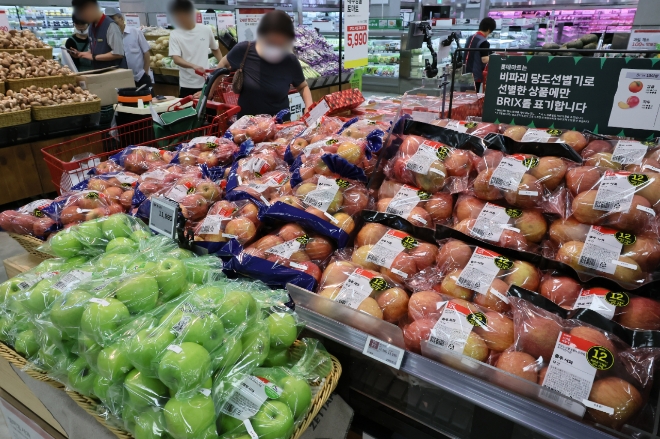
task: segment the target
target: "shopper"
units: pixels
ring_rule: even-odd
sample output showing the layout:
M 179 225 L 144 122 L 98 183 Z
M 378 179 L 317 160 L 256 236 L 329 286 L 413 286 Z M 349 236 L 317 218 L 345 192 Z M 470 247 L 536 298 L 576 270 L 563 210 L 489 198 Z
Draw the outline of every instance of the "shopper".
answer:
M 150 88 L 153 86 L 149 73 L 150 65 L 150 47 L 144 35 L 139 29 L 126 27 L 125 19 L 118 8 L 110 7 L 105 9 L 105 14 L 111 18 L 119 27 L 122 33 L 125 56 L 127 67 L 132 70 L 136 87 L 144 86 Z
M 293 23 L 288 14 L 280 10 L 275 10 L 264 15 L 258 25 L 256 42 L 242 42 L 238 44 L 220 61 L 219 66 L 236 70 L 242 67 L 243 75 L 243 84 L 238 103 L 241 108 L 239 115 L 274 114 L 281 110 L 289 107 L 288 95 L 292 85 L 300 92 L 306 108 L 310 107 L 313 102 L 310 89 L 307 84 L 299 61 L 292 51 L 295 35 Z
M 474 78 L 476 91 L 480 93 L 483 80 L 483 72 L 489 61 L 489 53 L 490 44 L 486 39 L 496 28 L 496 23 L 494 19 L 490 17 L 486 17 L 480 22 L 479 31 L 467 39 L 466 48 L 475 49 L 485 49 L 487 50 L 467 52 L 465 61 L 466 73 L 472 73 Z
M 170 33 L 169 53 L 174 63 L 180 67 L 179 78 L 179 96 L 184 97 L 195 94 L 203 88 L 205 71 L 209 68 L 209 56 L 208 52 L 209 48 L 218 60 L 222 57 L 218 44 L 214 37 L 213 32 L 209 26 L 196 23 L 195 15 L 196 11 L 193 3 L 189 0 L 173 0 L 169 6 L 169 11 L 173 18 L 177 28 Z
M 69 50 L 74 64 L 79 72 L 92 69 L 92 64 L 91 60 L 81 57 L 79 53 L 89 51 L 88 23 L 78 18 L 73 13 L 72 20 L 74 25 L 75 31 L 65 42 L 65 48 Z
M 90 51 L 79 52 L 81 58 L 93 61 L 91 66 L 95 69 L 109 67 L 116 67 L 127 68 L 124 56 L 123 38 L 119 26 L 102 12 L 98 4 L 97 0 L 71 0 L 75 15 L 89 24 Z

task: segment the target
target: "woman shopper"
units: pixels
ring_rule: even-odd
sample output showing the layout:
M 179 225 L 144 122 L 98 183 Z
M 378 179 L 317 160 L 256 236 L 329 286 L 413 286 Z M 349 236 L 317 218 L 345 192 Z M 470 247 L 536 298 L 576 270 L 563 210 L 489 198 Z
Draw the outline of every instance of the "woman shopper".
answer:
M 299 61 L 292 51 L 295 34 L 292 20 L 284 11 L 276 10 L 268 13 L 263 16 L 257 28 L 257 40 L 237 44 L 220 62 L 218 67 L 230 68 L 234 70 L 241 68 L 243 72 L 243 84 L 238 103 L 241 108 L 239 116 L 246 115 L 268 114 L 274 115 L 281 110 L 289 108 L 288 94 L 292 85 L 301 95 L 307 109 L 313 102 L 310 89 L 307 84 Z
M 89 50 L 89 38 L 88 34 L 89 28 L 88 24 L 82 20 L 78 19 L 74 14 L 72 18 L 75 30 L 75 33 L 68 38 L 65 43 L 65 48 L 70 50 L 70 53 L 74 64 L 78 70 L 80 72 L 92 69 L 92 60 L 81 58 L 79 54 L 81 52 L 85 52 Z

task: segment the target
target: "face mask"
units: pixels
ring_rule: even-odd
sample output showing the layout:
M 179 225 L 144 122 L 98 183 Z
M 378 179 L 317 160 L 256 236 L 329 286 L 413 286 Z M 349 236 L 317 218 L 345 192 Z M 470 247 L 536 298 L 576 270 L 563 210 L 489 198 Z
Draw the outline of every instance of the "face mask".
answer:
M 272 64 L 276 64 L 282 61 L 287 55 L 289 53 L 286 49 L 279 47 L 266 44 L 263 44 L 260 49 L 260 54 L 263 59 Z
M 79 31 L 81 30 L 76 29 L 76 34 L 79 35 L 84 36 L 88 35 L 89 28 L 87 28 L 83 31 Z

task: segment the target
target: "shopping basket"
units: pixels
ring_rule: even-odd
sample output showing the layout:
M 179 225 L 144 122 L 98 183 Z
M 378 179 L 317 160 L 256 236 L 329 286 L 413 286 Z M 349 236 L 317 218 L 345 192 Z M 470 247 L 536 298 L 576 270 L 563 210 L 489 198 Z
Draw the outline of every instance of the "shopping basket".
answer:
M 105 161 L 109 157 L 125 147 L 133 145 L 140 145 L 165 148 L 171 148 L 176 146 L 180 143 L 201 136 L 222 136 L 230 125 L 231 120 L 241 109 L 236 106 L 216 103 L 213 107 L 217 113 L 212 116 L 204 116 L 206 124 L 198 128 L 162 137 L 156 137 L 152 118 L 145 119 L 88 134 L 60 143 L 42 148 L 42 153 L 51 175 L 51 180 L 57 189 L 59 193 L 63 193 L 79 182 L 87 178 L 89 170 Z M 217 85 L 211 82 L 210 91 L 214 91 Z M 201 105 L 206 105 L 206 98 Z

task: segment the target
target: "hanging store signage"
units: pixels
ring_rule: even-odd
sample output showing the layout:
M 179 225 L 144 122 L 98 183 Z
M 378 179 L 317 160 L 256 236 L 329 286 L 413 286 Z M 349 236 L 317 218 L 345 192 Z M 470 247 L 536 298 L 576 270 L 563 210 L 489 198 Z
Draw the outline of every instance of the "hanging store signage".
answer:
M 216 16 L 216 21 L 218 32 L 225 31 L 228 27 L 236 25 L 234 15 L 233 13 L 218 13 Z
M 126 27 L 133 28 L 140 28 L 140 18 L 138 14 L 129 13 L 125 13 L 124 15 L 125 23 Z
M 655 136 L 660 127 L 660 64 L 657 59 L 523 56 L 503 57 L 495 54 L 490 59 L 483 115 L 483 121 L 532 126 L 539 128 L 554 128 L 588 130 L 596 133 L 644 138 Z
M 8 17 L 6 11 L 2 10 L 4 11 L 0 11 L 0 30 L 7 32 L 10 30 Z
M 305 108 L 304 102 L 299 92 L 288 94 L 290 117 L 290 121 L 297 121 L 303 116 Z
M 633 31 L 632 29 L 628 45 L 628 50 L 660 50 L 660 30 L 655 29 L 651 30 L 638 29 Z
M 240 8 L 238 10 L 236 23 L 237 29 L 237 36 L 238 42 L 247 41 L 254 41 L 256 38 L 258 25 L 263 15 L 273 10 L 272 8 Z
M 168 24 L 167 14 L 158 14 L 156 15 L 157 25 L 158 27 L 165 28 L 169 25 Z
M 343 64 L 345 68 L 353 68 L 368 65 L 368 50 L 367 46 L 369 18 L 369 0 L 345 0 L 344 5 L 344 27 L 343 31 L 344 35 L 344 60 Z

